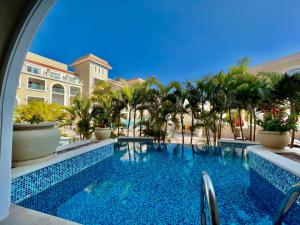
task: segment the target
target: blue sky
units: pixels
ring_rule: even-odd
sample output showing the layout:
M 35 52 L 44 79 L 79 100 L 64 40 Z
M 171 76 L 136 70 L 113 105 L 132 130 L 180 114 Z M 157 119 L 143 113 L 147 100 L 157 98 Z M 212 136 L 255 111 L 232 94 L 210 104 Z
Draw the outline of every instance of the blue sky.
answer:
M 294 0 L 84 0 L 58 0 L 41 26 L 33 42 L 30 50 L 41 55 L 69 64 L 75 59 L 89 53 L 92 53 L 108 61 L 114 67 L 110 72 L 111 78 L 120 77 L 128 78 L 137 77 L 145 77 L 154 75 L 164 83 L 176 80 L 180 81 L 193 80 L 210 73 L 215 73 L 236 63 L 236 61 L 245 56 L 250 57 L 252 65 L 300 51 L 300 0 Z

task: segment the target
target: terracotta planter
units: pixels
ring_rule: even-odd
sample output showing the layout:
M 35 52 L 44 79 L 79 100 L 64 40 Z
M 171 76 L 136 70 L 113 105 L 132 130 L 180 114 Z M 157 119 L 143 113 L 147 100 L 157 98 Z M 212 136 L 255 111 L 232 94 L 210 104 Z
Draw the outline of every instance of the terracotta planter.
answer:
M 289 136 L 287 132 L 282 132 L 284 133 L 273 131 L 259 131 L 258 134 L 257 139 L 264 147 L 277 149 L 281 149 L 285 148 L 288 144 L 290 140 Z
M 47 160 L 50 157 L 54 155 L 56 149 L 59 144 L 60 138 L 60 133 L 59 129 L 54 127 L 56 123 L 42 123 L 38 124 L 14 124 L 13 129 L 13 147 L 12 156 L 13 166 L 21 166 L 28 165 Z
M 109 128 L 101 128 L 97 127 L 95 130 L 95 133 L 94 133 L 97 140 L 101 140 L 110 138 L 112 130 Z

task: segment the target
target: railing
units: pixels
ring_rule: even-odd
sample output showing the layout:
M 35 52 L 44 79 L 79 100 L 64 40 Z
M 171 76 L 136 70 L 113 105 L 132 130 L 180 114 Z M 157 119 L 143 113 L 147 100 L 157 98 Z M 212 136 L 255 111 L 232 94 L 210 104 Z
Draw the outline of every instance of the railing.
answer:
M 274 225 L 281 225 L 283 221 L 290 209 L 295 203 L 300 193 L 300 183 L 297 183 L 290 188 L 285 197 L 278 210 L 275 215 L 273 222 Z
M 50 71 L 49 71 L 46 69 L 39 69 L 29 66 L 24 65 L 22 69 L 22 72 L 33 74 L 38 76 L 45 77 L 61 81 L 69 82 L 70 83 L 79 85 L 83 85 L 83 82 L 77 77 L 71 74 L 61 74 Z M 29 69 L 27 68 L 32 67 Z
M 214 189 L 213 185 L 209 176 L 206 172 L 203 172 L 202 175 L 202 198 L 200 203 L 201 215 L 201 223 L 202 225 L 206 225 L 206 214 L 205 199 L 206 199 L 209 211 L 210 225 L 219 225 L 219 213 L 215 195 Z

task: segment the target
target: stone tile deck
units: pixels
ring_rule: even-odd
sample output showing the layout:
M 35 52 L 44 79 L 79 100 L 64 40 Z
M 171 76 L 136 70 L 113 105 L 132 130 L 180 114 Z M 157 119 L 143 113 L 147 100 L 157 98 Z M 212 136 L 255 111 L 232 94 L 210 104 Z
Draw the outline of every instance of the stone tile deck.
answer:
M 29 209 L 18 206 L 14 204 L 11 204 L 10 215 L 5 219 L 1 221 L 0 220 L 0 225 L 78 225 L 78 223 L 77 223 L 63 219 L 53 216 L 39 212 Z

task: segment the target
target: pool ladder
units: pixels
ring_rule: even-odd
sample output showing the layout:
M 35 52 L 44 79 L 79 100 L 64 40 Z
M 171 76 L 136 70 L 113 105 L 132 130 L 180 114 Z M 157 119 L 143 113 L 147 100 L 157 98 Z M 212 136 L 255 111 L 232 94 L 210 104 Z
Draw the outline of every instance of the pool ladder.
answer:
M 219 225 L 219 214 L 214 188 L 212 182 L 209 176 L 206 172 L 202 172 L 202 196 L 200 204 L 201 213 L 200 218 L 201 216 L 201 223 L 202 225 L 206 225 L 206 213 L 205 200 L 207 201 L 208 209 L 209 213 L 210 225 Z
M 206 225 L 206 214 L 205 199 L 207 202 L 210 222 L 210 225 L 219 225 L 219 214 L 215 193 L 214 188 L 211 180 L 209 176 L 206 172 L 202 172 L 202 195 L 200 208 L 201 212 L 201 225 Z M 300 194 L 300 183 L 297 183 L 290 188 L 285 197 L 278 210 L 277 211 L 273 220 L 273 225 L 281 225 L 284 219 L 291 208 L 295 203 Z

